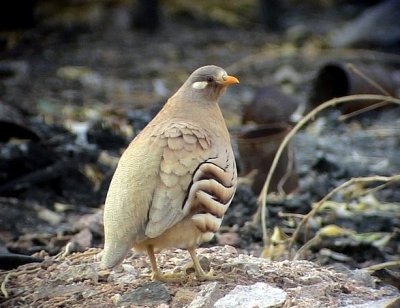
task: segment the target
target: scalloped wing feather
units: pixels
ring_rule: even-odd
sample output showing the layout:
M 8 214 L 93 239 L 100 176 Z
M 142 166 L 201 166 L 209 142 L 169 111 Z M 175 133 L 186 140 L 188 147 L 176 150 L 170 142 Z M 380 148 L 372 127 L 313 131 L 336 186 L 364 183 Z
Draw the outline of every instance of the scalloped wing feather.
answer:
M 149 214 L 149 222 L 146 228 L 145 235 L 151 238 L 157 237 L 169 228 L 184 218 L 191 209 L 182 207 L 187 196 L 188 190 L 192 180 L 192 176 L 197 167 L 211 155 L 211 142 L 206 131 L 202 129 L 189 124 L 178 123 L 169 125 L 158 137 L 158 139 L 167 139 L 167 142 L 163 149 L 160 165 L 160 176 L 157 182 Z

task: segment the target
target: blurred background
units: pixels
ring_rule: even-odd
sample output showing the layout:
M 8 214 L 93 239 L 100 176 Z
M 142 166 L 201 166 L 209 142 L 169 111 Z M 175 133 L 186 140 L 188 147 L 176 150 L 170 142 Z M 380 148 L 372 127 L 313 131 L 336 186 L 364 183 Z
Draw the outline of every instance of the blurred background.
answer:
M 76 251 L 103 246 L 102 208 L 109 183 L 119 157 L 126 146 L 159 110 L 165 101 L 186 79 L 191 72 L 202 65 L 213 64 L 220 66 L 240 80 L 240 84 L 229 89 L 220 103 L 231 134 L 237 158 L 241 183 L 221 230 L 210 245 L 233 245 L 243 252 L 259 256 L 263 249 L 261 225 L 252 221 L 257 208 L 257 198 L 277 147 L 284 136 L 304 114 L 328 99 L 351 94 L 380 94 L 398 97 L 400 80 L 400 1 L 394 0 L 237 0 L 233 1 L 119 0 L 22 0 L 0 2 L 0 246 L 3 252 L 40 257 L 57 254 L 70 241 Z M 365 100 L 329 109 L 294 137 L 279 166 L 269 194 L 269 233 L 275 226 L 278 244 L 290 236 L 304 214 L 332 189 L 352 177 L 375 175 L 394 175 L 400 173 L 400 106 L 385 104 L 373 106 Z M 400 213 L 398 209 L 400 198 L 400 183 L 392 183 L 372 193 L 368 187 L 358 186 L 337 196 L 311 221 L 308 229 L 297 242 L 297 248 L 327 225 L 335 225 L 344 232 L 329 234 L 302 257 L 325 264 L 344 263 L 351 267 L 360 267 L 395 259 L 399 254 Z M 266 255 L 278 259 L 287 258 L 284 247 Z M 15 256 L 10 267 L 23 262 Z

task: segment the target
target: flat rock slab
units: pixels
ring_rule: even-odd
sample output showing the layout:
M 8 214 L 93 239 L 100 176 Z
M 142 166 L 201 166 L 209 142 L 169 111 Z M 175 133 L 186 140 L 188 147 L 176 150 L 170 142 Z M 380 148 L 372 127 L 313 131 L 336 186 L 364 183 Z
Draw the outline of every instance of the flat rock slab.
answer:
M 217 301 L 214 305 L 215 308 L 235 308 L 233 307 L 251 308 L 255 307 L 262 308 L 268 308 L 279 307 L 285 302 L 287 297 L 287 293 L 281 289 L 273 287 L 266 283 L 258 282 L 249 286 L 245 286 L 241 285 L 236 287 L 230 292 L 226 295 Z
M 167 303 L 171 301 L 171 297 L 164 283 L 156 281 L 152 282 L 146 283 L 142 286 L 137 288 L 133 291 L 127 293 L 123 295 L 117 295 L 113 297 L 115 305 L 124 304 L 134 304 L 144 306 L 153 306 L 164 303 Z

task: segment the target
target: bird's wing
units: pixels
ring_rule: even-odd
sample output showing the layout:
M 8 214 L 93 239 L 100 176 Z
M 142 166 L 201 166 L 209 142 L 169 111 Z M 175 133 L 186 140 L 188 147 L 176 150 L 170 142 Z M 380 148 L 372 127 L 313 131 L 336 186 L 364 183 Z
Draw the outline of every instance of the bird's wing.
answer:
M 193 178 L 183 209 L 190 209 L 193 213 L 192 219 L 199 230 L 205 233 L 215 233 L 220 227 L 223 217 L 233 198 L 236 189 L 237 179 L 237 174 L 234 156 L 230 145 L 222 147 L 220 145 L 215 155 L 202 162 L 198 167 L 193 175 Z
M 208 209 L 201 209 L 198 200 L 206 201 L 207 196 L 201 194 L 200 189 L 209 192 L 214 200 L 224 199 L 225 205 L 218 212 L 222 216 L 229 204 L 234 192 L 234 183 L 230 180 L 236 181 L 236 169 L 232 152 L 228 144 L 214 145 L 209 133 L 203 129 L 186 123 L 171 124 L 156 137 L 163 148 L 158 182 L 154 192 L 149 214 L 149 220 L 146 228 L 145 235 L 151 238 L 157 237 L 185 217 L 195 207 L 199 207 L 198 212 L 203 212 Z M 214 193 L 218 194 L 223 197 L 214 197 Z M 227 167 L 227 159 L 231 165 Z M 212 183 L 211 178 L 216 178 Z M 226 200 L 229 194 L 229 202 Z M 228 150 L 224 148 L 228 145 Z
M 156 237 L 185 217 L 188 212 L 183 206 L 193 174 L 198 165 L 209 157 L 211 152 L 211 141 L 206 132 L 202 129 L 186 123 L 169 124 L 166 128 L 160 131 L 158 136 L 154 135 L 158 142 L 163 148 L 160 165 L 159 176 L 150 209 L 149 216 L 149 221 L 146 228 L 145 235 L 151 238 Z

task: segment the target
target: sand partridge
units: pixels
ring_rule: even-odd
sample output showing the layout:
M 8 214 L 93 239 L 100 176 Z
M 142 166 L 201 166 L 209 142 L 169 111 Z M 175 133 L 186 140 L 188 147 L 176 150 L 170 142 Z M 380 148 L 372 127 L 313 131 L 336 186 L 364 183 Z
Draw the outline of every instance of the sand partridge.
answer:
M 202 280 L 216 277 L 211 273 L 205 273 L 200 265 L 195 249 L 198 245 L 211 239 L 220 226 L 223 217 L 233 198 L 237 182 L 237 171 L 228 131 L 218 104 L 219 99 L 229 85 L 239 82 L 237 78 L 230 76 L 220 67 L 209 65 L 200 68 L 193 72 L 182 86 L 167 102 L 162 109 L 155 117 L 136 137 L 122 155 L 110 185 L 106 199 L 104 215 L 105 241 L 101 264 L 102 268 L 111 268 L 120 263 L 132 247 L 137 251 L 146 251 L 150 259 L 153 280 L 175 281 L 173 275 L 162 274 L 158 267 L 154 253 L 164 248 L 178 248 L 187 249 L 191 255 L 197 278 Z

